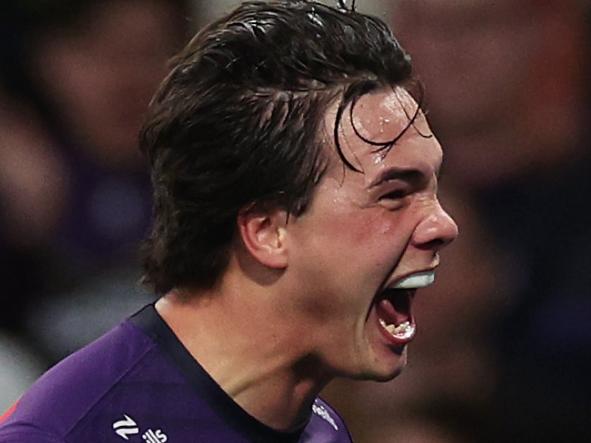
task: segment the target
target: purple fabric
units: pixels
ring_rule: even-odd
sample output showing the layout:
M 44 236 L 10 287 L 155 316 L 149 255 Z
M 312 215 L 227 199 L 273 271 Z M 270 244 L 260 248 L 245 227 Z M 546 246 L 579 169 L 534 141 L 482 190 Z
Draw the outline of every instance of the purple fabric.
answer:
M 137 314 L 96 341 L 64 360 L 41 377 L 19 401 L 13 413 L 0 422 L 0 443 L 79 443 L 86 442 L 209 443 L 350 443 L 351 439 L 344 423 L 329 405 L 319 399 L 315 403 L 308 423 L 301 431 L 290 433 L 278 432 L 262 424 L 246 413 L 229 397 L 188 353 L 156 312 L 151 304 Z

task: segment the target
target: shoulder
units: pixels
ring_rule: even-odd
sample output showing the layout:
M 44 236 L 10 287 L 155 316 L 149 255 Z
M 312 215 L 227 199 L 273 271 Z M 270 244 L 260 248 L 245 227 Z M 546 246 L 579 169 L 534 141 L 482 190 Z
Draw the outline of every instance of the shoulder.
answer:
M 27 424 L 15 424 L 11 426 L 2 426 L 2 424 L 8 421 L 14 413 L 19 402 L 17 402 L 0 416 L 0 441 L 3 443 L 19 443 L 23 442 L 36 443 L 64 443 L 63 441 L 58 439 L 54 436 L 49 435 Z
M 343 420 L 340 416 L 330 405 L 318 397 L 312 407 L 312 415 L 310 421 L 305 429 L 303 437 L 301 441 L 307 443 L 350 443 L 352 440 L 349 432 Z
M 137 373 L 136 369 L 155 346 L 153 341 L 128 321 L 121 324 L 94 342 L 60 362 L 41 377 L 21 398 L 15 406 L 0 424 L 0 441 L 5 442 L 19 441 L 56 443 L 68 440 L 66 436 L 83 426 L 87 421 L 96 419 L 96 412 L 103 413 L 107 405 L 116 404 L 117 394 L 130 376 Z

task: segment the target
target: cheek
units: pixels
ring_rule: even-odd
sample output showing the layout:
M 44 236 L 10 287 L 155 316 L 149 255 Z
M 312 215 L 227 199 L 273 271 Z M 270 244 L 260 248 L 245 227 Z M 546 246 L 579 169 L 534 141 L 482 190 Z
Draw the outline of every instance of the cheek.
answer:
M 350 240 L 341 242 L 344 246 L 348 243 L 352 250 L 365 262 L 367 266 L 374 266 L 381 269 L 385 265 L 387 266 L 395 264 L 393 262 L 404 250 L 410 236 L 410 230 L 405 228 L 400 217 L 396 214 L 382 209 L 377 209 L 374 213 L 361 215 L 352 220 L 348 227 L 350 235 Z
M 309 312 L 313 316 L 334 315 L 337 310 L 352 310 L 356 312 L 373 298 L 377 289 L 392 272 L 403 254 L 409 237 L 402 232 L 397 217 L 386 211 L 363 211 L 358 215 L 344 218 L 327 230 L 322 250 L 316 249 L 315 259 L 309 261 L 306 281 L 317 294 L 318 298 L 310 300 Z

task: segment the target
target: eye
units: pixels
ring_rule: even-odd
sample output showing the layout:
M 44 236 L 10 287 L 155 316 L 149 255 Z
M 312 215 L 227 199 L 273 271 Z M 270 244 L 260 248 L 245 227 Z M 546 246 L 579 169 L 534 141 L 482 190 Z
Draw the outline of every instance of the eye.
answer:
M 406 205 L 408 201 L 407 197 L 408 197 L 411 192 L 408 188 L 399 188 L 390 190 L 382 194 L 379 198 L 379 203 L 385 208 L 389 210 L 395 210 L 400 209 Z

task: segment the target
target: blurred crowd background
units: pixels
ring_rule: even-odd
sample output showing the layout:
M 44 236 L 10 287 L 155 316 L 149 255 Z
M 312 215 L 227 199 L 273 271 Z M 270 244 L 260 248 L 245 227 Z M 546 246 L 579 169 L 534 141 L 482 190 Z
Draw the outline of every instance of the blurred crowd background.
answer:
M 446 152 L 441 197 L 460 225 L 460 239 L 445 251 L 436 286 L 420 292 L 414 307 L 420 331 L 409 351 L 409 369 L 389 384 L 338 381 L 323 394 L 344 414 L 357 443 L 591 442 L 591 254 L 590 104 L 591 0 L 357 0 L 357 8 L 384 18 L 413 57 L 416 74 L 425 85 L 430 121 Z M 4 410 L 50 365 L 93 339 L 154 298 L 139 286 L 138 246 L 150 223 L 151 201 L 149 181 L 135 139 L 149 98 L 166 72 L 167 61 L 201 25 L 239 2 L 204 0 L 5 0 L 0 7 L 0 324 L 0 411 Z

